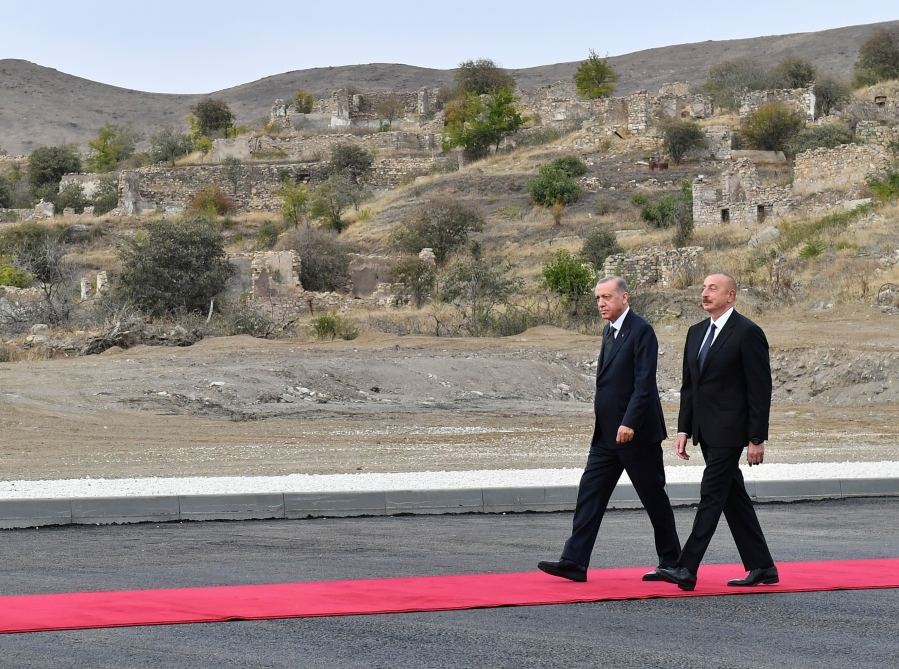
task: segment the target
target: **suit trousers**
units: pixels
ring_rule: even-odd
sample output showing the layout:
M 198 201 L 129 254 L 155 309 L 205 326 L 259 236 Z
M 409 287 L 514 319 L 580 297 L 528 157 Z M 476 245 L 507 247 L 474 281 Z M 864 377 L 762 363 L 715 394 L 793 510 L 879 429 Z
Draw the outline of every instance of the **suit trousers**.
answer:
M 680 551 L 680 543 L 677 535 L 674 517 L 667 494 L 664 489 L 665 483 L 661 444 L 634 446 L 623 444 L 610 448 L 595 446 L 591 448 L 579 486 L 572 534 L 566 542 L 562 552 L 562 557 L 586 568 L 589 564 L 599 528 L 610 498 L 622 472 L 626 471 L 648 515 L 653 527 L 656 550 L 661 564 L 669 566 L 675 565 Z
M 703 474 L 700 491 L 700 499 L 691 533 L 685 545 L 678 564 L 695 574 L 713 536 L 723 512 L 740 555 L 744 568 L 748 571 L 758 568 L 767 568 L 774 564 L 752 503 L 746 490 L 739 464 L 743 449 L 730 447 L 713 447 L 700 443 L 701 448 L 706 464 Z

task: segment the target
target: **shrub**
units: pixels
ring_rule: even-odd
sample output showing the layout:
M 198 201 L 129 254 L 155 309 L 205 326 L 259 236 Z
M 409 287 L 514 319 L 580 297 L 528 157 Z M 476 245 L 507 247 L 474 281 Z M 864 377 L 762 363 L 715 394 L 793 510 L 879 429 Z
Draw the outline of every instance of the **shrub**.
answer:
M 150 224 L 122 246 L 119 251 L 122 267 L 121 273 L 115 280 L 113 285 L 117 296 L 130 302 L 137 308 L 150 315 L 162 315 L 180 312 L 201 313 L 207 309 L 212 298 L 221 292 L 234 269 L 228 261 L 221 232 L 211 223 L 203 218 L 188 222 L 162 221 Z
M 394 294 L 405 299 L 411 299 L 416 308 L 420 308 L 433 293 L 436 284 L 437 274 L 435 265 L 415 256 L 410 256 L 397 261 L 392 268 L 390 276 L 392 282 L 401 284 L 401 286 L 396 286 Z
M 69 183 L 52 199 L 57 212 L 61 214 L 64 208 L 72 208 L 77 213 L 82 213 L 84 208 L 88 203 L 84 195 L 82 186 L 78 183 Z
M 483 97 L 473 93 L 468 93 L 465 98 L 449 102 L 444 110 L 445 118 L 443 144 L 445 149 L 450 149 L 458 146 L 463 147 L 465 156 L 473 160 L 483 157 L 488 154 L 491 147 L 497 150 L 503 139 L 519 130 L 525 121 L 518 107 L 518 99 L 511 88 L 503 88 Z
M 697 123 L 687 120 L 674 120 L 665 124 L 663 128 L 665 150 L 675 163 L 679 164 L 685 155 L 691 151 L 706 146 L 705 134 Z
M 899 199 L 899 170 L 891 169 L 880 175 L 869 178 L 868 184 L 877 199 L 882 202 Z
M 271 249 L 277 243 L 279 236 L 284 229 L 281 225 L 273 221 L 266 219 L 259 228 L 255 236 L 255 245 L 257 249 L 262 250 Z
M 280 249 L 294 249 L 300 257 L 301 265 L 300 281 L 304 289 L 311 291 L 335 291 L 344 290 L 349 280 L 349 247 L 338 239 L 334 233 L 312 228 L 301 229 L 286 233 L 279 244 Z
M 242 301 L 234 304 L 226 304 L 221 308 L 218 322 L 224 334 L 229 336 L 238 335 L 247 335 L 259 338 L 268 338 L 273 336 L 276 330 L 276 326 L 272 319 L 257 307 L 246 302 Z
M 357 204 L 361 201 L 363 194 L 361 189 L 344 174 L 332 174 L 312 193 L 310 205 L 310 212 L 313 217 L 319 220 L 322 226 L 338 233 L 342 232 L 348 225 L 343 219 L 342 214 L 344 210 L 352 204 Z
M 781 151 L 786 150 L 789 144 L 797 135 L 803 124 L 803 119 L 797 112 L 790 109 L 782 103 L 772 102 L 763 105 L 747 118 L 742 128 L 742 133 L 752 148 L 760 150 Z
M 95 190 L 93 203 L 95 216 L 100 216 L 114 209 L 118 206 L 118 188 L 116 182 L 112 179 L 102 179 Z
M 0 175 L 0 208 L 10 208 L 12 203 L 12 190 L 7 180 L 4 175 Z
M 359 333 L 358 329 L 352 321 L 334 313 L 325 313 L 316 317 L 311 320 L 311 328 L 314 335 L 317 339 L 328 339 L 332 341 L 338 337 L 345 340 L 351 340 L 356 338 Z
M 579 157 L 573 155 L 569 155 L 558 158 L 549 164 L 551 167 L 559 169 L 570 177 L 579 177 L 585 175 L 588 170 L 586 163 Z
M 822 77 L 816 81 L 814 89 L 815 101 L 815 118 L 828 115 L 843 108 L 848 103 L 851 98 L 851 91 L 848 85 L 829 77 Z
M 181 133 L 177 133 L 170 128 L 166 128 L 156 135 L 151 136 L 149 153 L 150 157 L 153 162 L 166 162 L 173 166 L 177 158 L 187 155 L 192 150 L 193 142 L 189 135 Z
M 97 137 L 89 142 L 89 146 L 93 149 L 93 154 L 87 159 L 88 168 L 93 172 L 109 172 L 117 168 L 118 164 L 133 155 L 139 138 L 138 134 L 129 127 L 107 124 L 100 129 Z
M 597 271 L 601 271 L 607 257 L 613 255 L 624 252 L 622 248 L 618 243 L 616 235 L 610 230 L 604 227 L 595 227 L 589 232 L 584 241 L 580 254 L 586 261 L 590 262 Z
M 393 235 L 393 244 L 398 248 L 408 253 L 416 254 L 424 248 L 432 248 L 438 264 L 443 265 L 451 253 L 466 243 L 470 234 L 483 229 L 483 220 L 478 213 L 456 201 L 447 199 L 434 199 L 427 202 L 415 212 L 411 218 L 407 219 Z
M 800 257 L 806 259 L 810 259 L 821 255 L 826 249 L 826 244 L 821 240 L 808 240 L 799 252 Z
M 466 328 L 473 337 L 483 334 L 485 325 L 489 323 L 493 310 L 497 305 L 506 304 L 511 295 L 521 290 L 523 283 L 521 279 L 510 276 L 511 265 L 499 258 L 485 259 L 478 257 L 457 262 L 446 272 L 440 297 L 445 302 L 452 302 L 463 312 L 467 320 Z
M 81 161 L 73 147 L 66 146 L 36 148 L 30 155 L 28 169 L 28 181 L 35 196 L 39 196 L 48 192 L 52 193 L 57 190 L 60 179 L 64 174 L 79 172 L 81 168 Z
M 200 217 L 208 219 L 213 219 L 217 216 L 221 216 L 234 211 L 234 204 L 217 185 L 211 184 L 196 193 L 191 200 L 189 207 L 190 212 Z
M 546 207 L 550 207 L 557 202 L 564 204 L 569 204 L 578 200 L 581 193 L 580 185 L 564 170 L 551 163 L 541 167 L 537 177 L 527 182 L 527 189 L 533 202 Z
M 0 264 L 0 286 L 11 286 L 19 288 L 28 288 L 31 284 L 31 279 L 27 274 L 8 264 Z
M 829 123 L 821 126 L 803 128 L 790 145 L 789 150 L 790 154 L 794 155 L 817 148 L 833 148 L 845 144 L 855 143 L 855 137 L 850 128 L 840 123 Z
M 735 110 L 739 107 L 741 97 L 746 90 L 761 90 L 767 87 L 768 74 L 764 66 L 752 59 L 746 58 L 723 62 L 710 68 L 704 87 L 705 92 L 710 96 L 715 106 Z
M 860 46 L 855 68 L 855 82 L 857 86 L 871 85 L 880 81 L 899 78 L 899 36 L 896 32 L 883 29 L 878 29 Z
M 351 182 L 358 185 L 371 172 L 374 157 L 368 150 L 353 144 L 339 144 L 332 148 L 331 157 L 327 169 L 329 174 L 343 175 Z
M 470 60 L 460 63 L 455 75 L 456 87 L 460 94 L 472 93 L 476 95 L 491 94 L 503 88 L 515 89 L 515 81 L 510 73 L 496 65 L 493 60 L 483 59 Z
M 796 57 L 787 57 L 780 61 L 768 76 L 768 86 L 772 88 L 785 88 L 792 89 L 805 87 L 816 80 L 816 69 L 812 63 L 804 59 Z
M 659 228 L 668 228 L 679 224 L 679 222 L 688 217 L 692 224 L 692 191 L 689 183 L 683 183 L 680 193 L 664 195 L 654 202 L 647 201 L 641 208 L 641 218 Z
M 283 199 L 281 211 L 284 222 L 292 225 L 296 228 L 301 220 L 305 219 L 305 214 L 308 206 L 309 196 L 308 188 L 303 184 L 296 184 L 292 183 L 288 180 L 283 180 L 280 192 Z
M 210 98 L 205 98 L 192 107 L 190 122 L 196 134 L 207 138 L 215 136 L 224 136 L 233 124 L 234 116 L 227 104 L 222 101 Z
M 577 314 L 577 309 L 582 297 L 590 292 L 593 287 L 596 273 L 593 266 L 564 249 L 557 251 L 551 262 L 544 265 L 542 269 L 543 284 L 547 288 L 560 296 L 563 302 L 571 308 L 573 314 Z
M 299 89 L 295 92 L 293 102 L 297 113 L 307 114 L 312 112 L 315 100 L 314 96 L 306 92 L 302 89 Z

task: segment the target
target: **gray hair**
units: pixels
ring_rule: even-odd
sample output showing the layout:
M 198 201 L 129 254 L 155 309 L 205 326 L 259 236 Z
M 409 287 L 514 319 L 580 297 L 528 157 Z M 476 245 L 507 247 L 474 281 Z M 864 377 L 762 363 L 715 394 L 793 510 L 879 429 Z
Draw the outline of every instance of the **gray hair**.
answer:
M 597 281 L 596 286 L 597 287 L 601 284 L 609 282 L 615 282 L 616 292 L 623 293 L 628 292 L 628 286 L 626 281 L 623 277 L 615 275 L 611 275 L 602 278 Z

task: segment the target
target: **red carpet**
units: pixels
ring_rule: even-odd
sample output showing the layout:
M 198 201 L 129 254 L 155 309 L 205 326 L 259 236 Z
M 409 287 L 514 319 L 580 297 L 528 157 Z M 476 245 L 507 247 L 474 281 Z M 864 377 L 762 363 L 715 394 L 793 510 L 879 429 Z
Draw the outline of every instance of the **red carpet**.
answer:
M 698 589 L 687 593 L 668 583 L 643 583 L 640 578 L 647 568 L 591 569 L 588 583 L 573 583 L 537 572 L 439 576 L 149 590 L 67 593 L 43 595 L 0 596 L 0 633 L 146 625 L 447 610 L 509 606 L 537 605 L 667 597 L 691 597 L 899 587 L 899 558 L 888 559 L 779 563 L 780 584 L 750 588 L 727 588 L 726 580 L 744 575 L 740 565 L 710 565 L 700 567 Z

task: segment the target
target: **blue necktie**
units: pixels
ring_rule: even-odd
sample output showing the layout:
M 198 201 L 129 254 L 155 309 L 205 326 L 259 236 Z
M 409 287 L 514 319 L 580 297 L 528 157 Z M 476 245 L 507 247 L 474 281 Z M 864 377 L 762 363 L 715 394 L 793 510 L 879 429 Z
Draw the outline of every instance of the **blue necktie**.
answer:
M 702 371 L 711 345 L 713 341 L 716 327 L 714 323 L 712 323 L 709 333 L 702 345 L 698 355 L 698 362 L 699 370 Z

